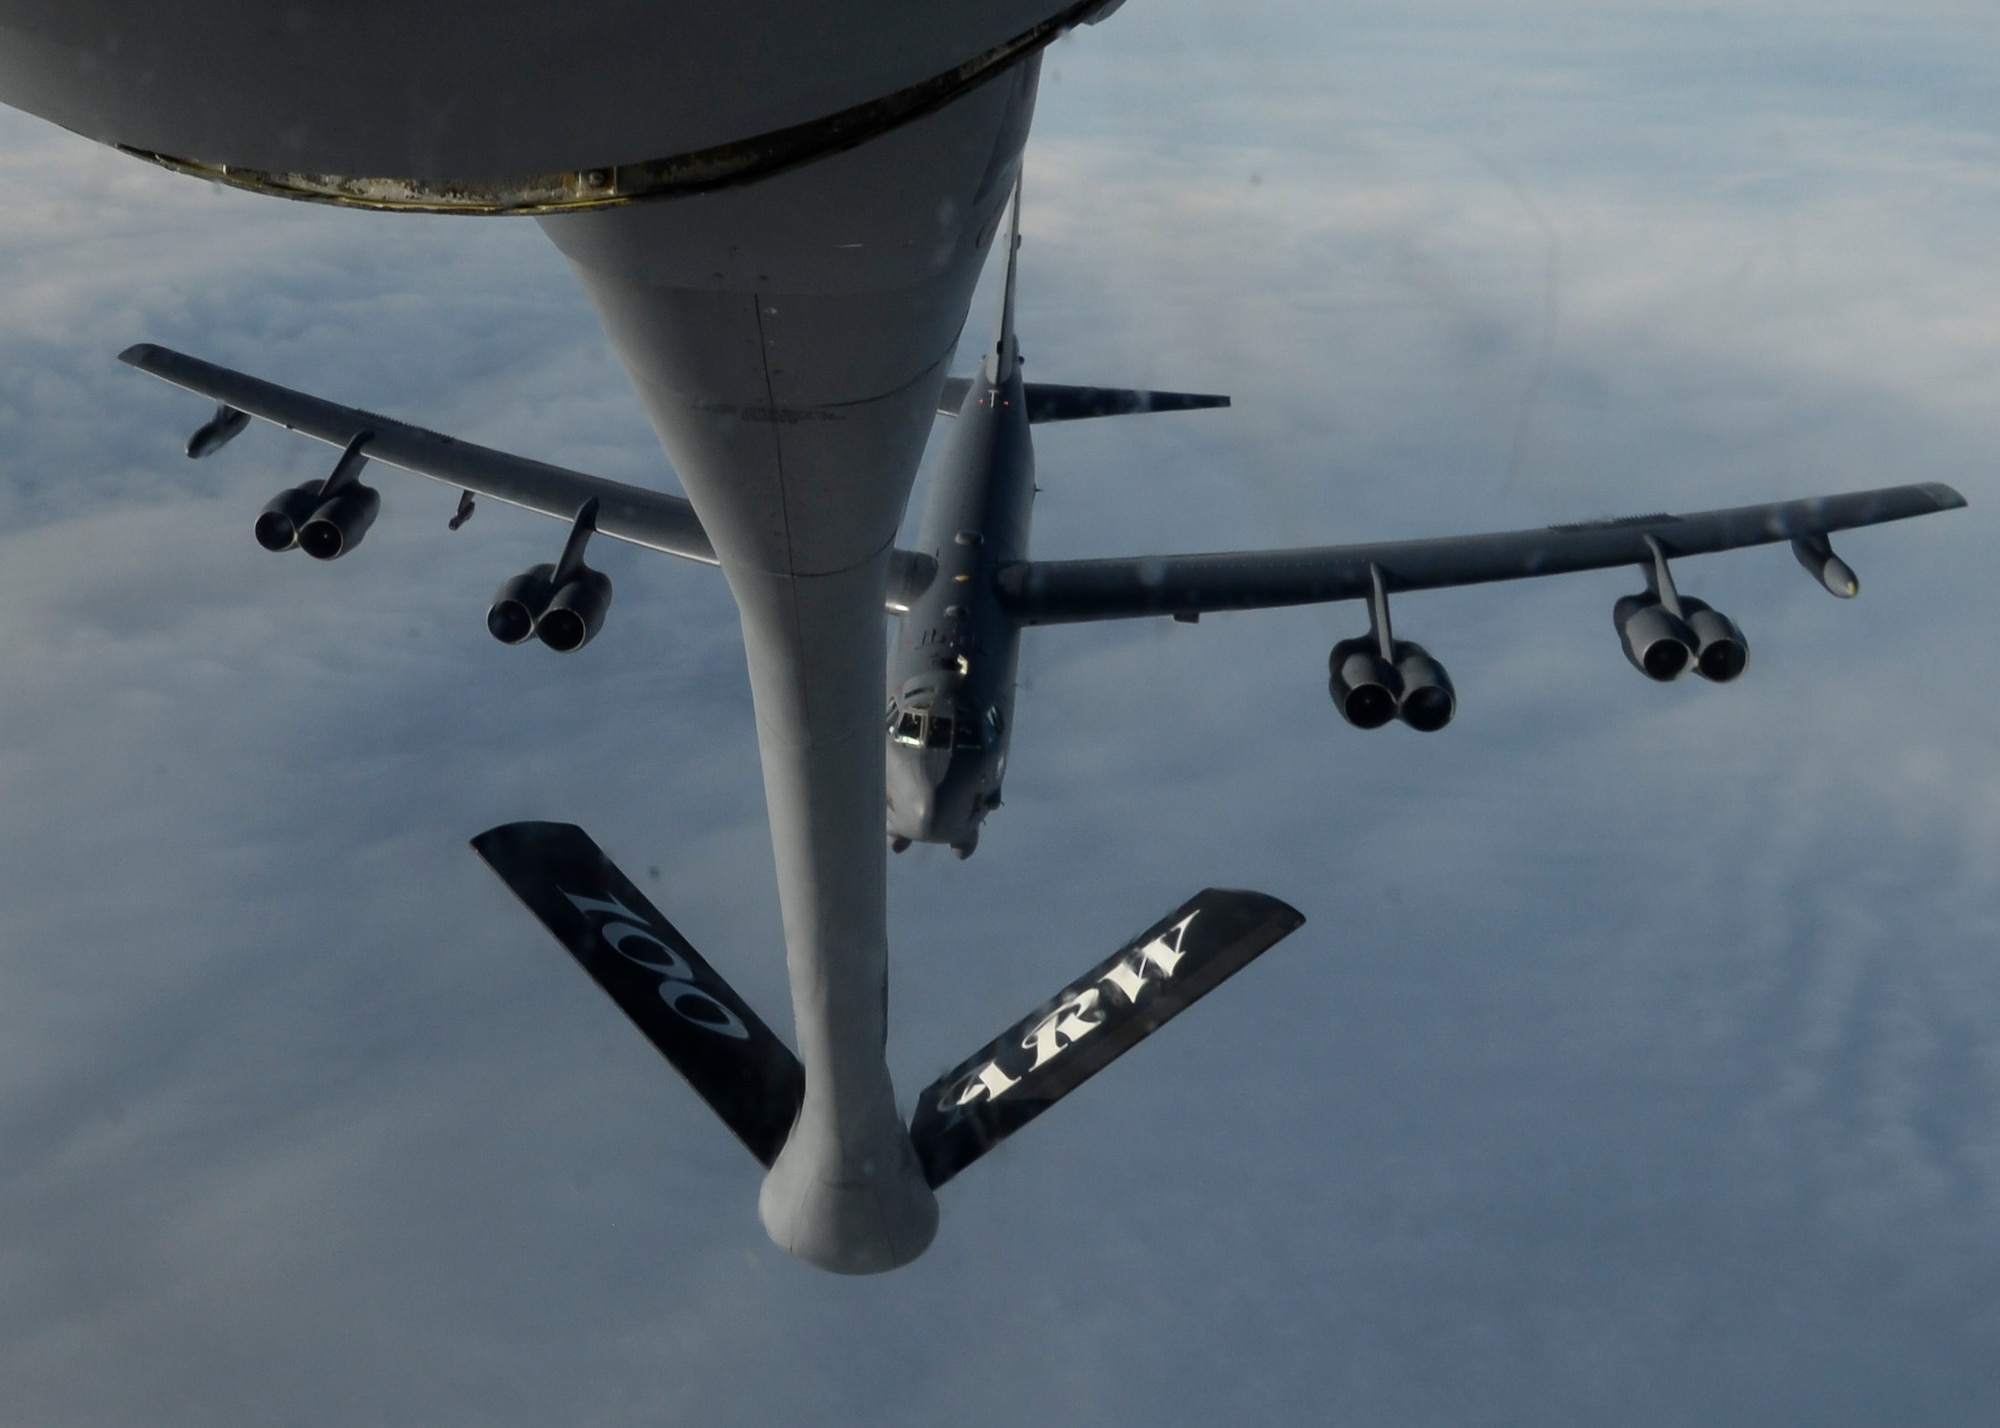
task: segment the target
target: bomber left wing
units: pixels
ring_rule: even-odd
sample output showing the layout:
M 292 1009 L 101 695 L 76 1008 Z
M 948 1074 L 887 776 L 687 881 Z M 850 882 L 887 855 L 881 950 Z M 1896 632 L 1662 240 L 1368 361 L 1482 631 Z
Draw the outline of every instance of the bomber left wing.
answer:
M 1011 620 L 1022 625 L 1169 614 L 1188 622 L 1209 611 L 1276 607 L 1367 598 L 1371 619 L 1367 635 L 1337 642 L 1329 655 L 1329 692 L 1347 722 L 1368 730 L 1398 719 L 1421 732 L 1434 732 L 1451 722 L 1457 701 L 1448 673 L 1419 644 L 1395 638 L 1389 614 L 1389 594 L 1633 565 L 1645 571 L 1646 589 L 1617 600 L 1612 617 L 1628 660 L 1649 678 L 1665 683 L 1691 670 L 1716 683 L 1736 679 L 1748 663 L 1748 643 L 1734 622 L 1702 601 L 1679 593 L 1669 566 L 1674 558 L 1789 540 L 1800 563 L 1831 593 L 1848 598 L 1859 591 L 1855 574 L 1831 549 L 1829 533 L 1962 507 L 1965 499 L 1948 486 L 1930 483 L 1678 516 L 1659 514 L 1475 536 L 1290 550 L 1011 564 L 996 572 L 997 598 Z
M 717 564 L 716 554 L 690 503 L 678 497 L 562 468 L 466 442 L 368 411 L 334 403 L 152 344 L 137 344 L 120 353 L 120 361 L 218 402 L 218 416 L 189 443 L 190 456 L 205 455 L 242 429 L 246 413 L 377 461 L 471 492 L 569 522 L 594 499 L 596 532 L 638 545 L 707 564 Z
M 1393 592 L 1450 587 L 1633 565 L 1652 568 L 1670 559 L 1790 540 L 1802 563 L 1835 595 L 1852 596 L 1859 583 L 1826 543 L 1830 533 L 1963 507 L 1966 499 L 1948 485 L 1930 483 L 1681 515 L 1660 514 L 1462 537 L 1280 550 L 1014 563 L 996 574 L 1001 604 L 1017 623 L 1026 625 L 1168 615 L 1189 619 L 1202 613 L 1361 599 Z

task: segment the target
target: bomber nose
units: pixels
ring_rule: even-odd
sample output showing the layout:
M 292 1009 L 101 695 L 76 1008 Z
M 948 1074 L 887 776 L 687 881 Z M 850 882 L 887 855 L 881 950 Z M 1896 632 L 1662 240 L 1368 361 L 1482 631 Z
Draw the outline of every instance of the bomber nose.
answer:
M 890 775 L 891 813 L 889 823 L 894 834 L 924 841 L 929 838 L 937 801 L 935 789 L 915 770 L 909 768 L 904 760 L 892 760 Z
M 899 794 L 898 803 L 899 820 L 918 838 L 927 837 L 933 819 L 935 800 L 934 790 L 928 785 L 914 780 L 906 796 Z

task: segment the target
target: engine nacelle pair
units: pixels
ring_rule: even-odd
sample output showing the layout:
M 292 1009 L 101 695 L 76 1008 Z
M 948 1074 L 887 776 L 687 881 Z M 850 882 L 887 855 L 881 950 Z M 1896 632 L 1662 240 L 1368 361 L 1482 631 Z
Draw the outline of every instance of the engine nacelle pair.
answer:
M 612 583 L 607 575 L 579 563 L 564 584 L 555 585 L 556 565 L 541 564 L 502 583 L 486 616 L 488 629 L 496 639 L 511 646 L 535 637 L 557 652 L 573 652 L 588 643 L 601 629 L 613 596 Z
M 1413 641 L 1393 641 L 1394 662 L 1382 659 L 1379 640 L 1372 635 L 1337 642 L 1329 655 L 1329 692 L 1340 713 L 1350 724 L 1363 729 L 1380 728 L 1395 717 L 1419 732 L 1434 732 L 1445 727 L 1455 714 L 1455 692 L 1446 670 Z
M 324 482 L 314 481 L 281 492 L 265 506 L 255 522 L 255 537 L 262 547 L 277 554 L 298 547 L 317 560 L 333 560 L 358 544 L 379 514 L 381 499 L 378 490 L 352 481 L 330 498 L 323 496 Z
M 380 493 L 357 479 L 368 460 L 364 449 L 374 433 L 362 430 L 347 443 L 331 474 L 324 481 L 312 482 L 283 491 L 265 506 L 253 528 L 260 546 L 275 553 L 298 547 L 317 560 L 333 560 L 359 543 L 380 512 Z M 209 429 L 229 427 L 226 407 L 189 441 L 189 455 L 205 454 L 234 435 L 240 424 L 223 434 L 211 435 Z
M 1677 598 L 1682 613 L 1678 618 L 1665 607 L 1657 595 L 1649 593 L 1622 597 L 1614 607 L 1614 622 L 1628 660 L 1644 675 L 1659 682 L 1671 682 L 1690 669 L 1715 683 L 1728 683 L 1742 674 L 1748 663 L 1747 641 L 1737 624 L 1700 600 L 1682 595 Z

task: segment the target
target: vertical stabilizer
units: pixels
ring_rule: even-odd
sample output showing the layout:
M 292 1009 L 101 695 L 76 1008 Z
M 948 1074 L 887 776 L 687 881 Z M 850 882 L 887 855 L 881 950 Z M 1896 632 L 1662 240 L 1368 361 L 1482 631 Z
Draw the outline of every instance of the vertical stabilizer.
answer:
M 988 383 L 998 386 L 1013 377 L 1018 369 L 1020 361 L 1015 331 L 1015 306 L 1017 258 L 1020 245 L 1019 223 L 1021 200 L 1021 178 L 1018 170 L 1010 208 L 1007 235 L 1007 258 L 998 333 L 992 349 L 982 363 Z

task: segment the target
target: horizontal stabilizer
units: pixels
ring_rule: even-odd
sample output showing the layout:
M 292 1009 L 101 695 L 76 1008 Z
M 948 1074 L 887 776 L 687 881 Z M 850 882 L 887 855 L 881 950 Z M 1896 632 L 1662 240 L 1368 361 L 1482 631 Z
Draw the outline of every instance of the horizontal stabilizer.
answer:
M 1023 384 L 1029 423 L 1036 424 L 1121 415 L 1226 407 L 1232 403 L 1227 395 L 1167 392 L 1037 383 Z M 946 380 L 938 408 L 941 415 L 956 416 L 970 393 L 973 377 L 951 377 Z
M 912 1121 L 911 1136 L 930 1186 L 936 1188 L 1305 922 L 1304 916 L 1281 901 L 1256 892 L 1207 888 L 1140 935 L 922 1092 Z
M 772 1165 L 787 1139 L 803 1099 L 804 1075 L 798 1059 L 580 828 L 567 824 L 523 822 L 493 828 L 471 840 L 475 849 L 764 1166 Z

